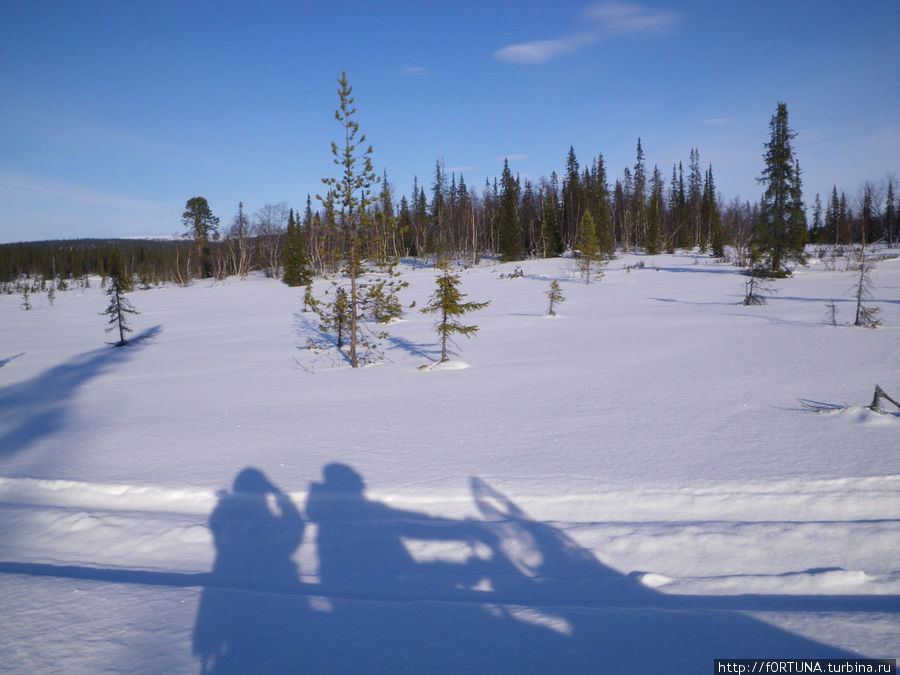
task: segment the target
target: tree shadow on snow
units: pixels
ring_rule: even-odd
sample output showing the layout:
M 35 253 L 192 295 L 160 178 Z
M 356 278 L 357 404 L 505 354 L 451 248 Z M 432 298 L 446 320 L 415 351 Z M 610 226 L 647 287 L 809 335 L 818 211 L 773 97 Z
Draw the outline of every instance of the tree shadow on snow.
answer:
M 137 348 L 142 346 L 160 333 L 162 329 L 157 325 L 137 335 L 129 341 L 129 349 L 100 348 L 77 356 L 62 364 L 56 366 L 27 381 L 14 384 L 0 390 L 0 459 L 19 453 L 40 440 L 65 428 L 71 402 L 81 387 L 131 358 Z
M 637 578 L 611 569 L 553 525 L 531 520 L 517 505 L 479 478 L 471 479 L 472 496 L 483 519 L 449 520 L 397 509 L 366 497 L 363 478 L 349 466 L 329 463 L 308 491 L 306 526 L 315 530 L 319 583 L 302 583 L 292 557 L 300 544 L 305 527 L 296 507 L 256 469 L 246 469 L 237 476 L 232 492 L 223 492 L 210 520 L 217 557 L 201 598 L 194 631 L 194 651 L 206 673 L 245 672 L 482 672 L 703 672 L 711 668 L 713 658 L 848 658 L 856 655 L 779 629 L 744 614 L 744 610 L 806 611 L 890 610 L 874 599 L 818 596 L 669 596 L 643 586 Z

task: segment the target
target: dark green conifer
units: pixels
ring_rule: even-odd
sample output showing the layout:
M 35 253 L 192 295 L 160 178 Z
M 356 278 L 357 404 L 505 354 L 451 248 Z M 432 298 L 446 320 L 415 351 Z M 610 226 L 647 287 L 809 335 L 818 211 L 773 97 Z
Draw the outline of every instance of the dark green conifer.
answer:
M 292 287 L 308 285 L 312 279 L 312 274 L 307 255 L 306 237 L 309 225 L 312 221 L 311 199 L 308 194 L 304 220 L 302 224 L 295 219 L 293 209 L 290 210 L 284 246 L 283 268 L 284 270 L 282 279 L 285 284 Z
M 449 361 L 448 348 L 448 342 L 452 342 L 452 336 L 457 334 L 468 338 L 473 336 L 479 330 L 477 325 L 463 325 L 457 318 L 467 313 L 482 309 L 487 306 L 490 302 L 462 302 L 463 295 L 459 290 L 460 276 L 452 272 L 449 261 L 445 259 L 438 262 L 437 269 L 441 272 L 436 280 L 437 288 L 431 297 L 428 305 L 420 310 L 424 314 L 438 313 L 441 319 L 435 324 L 435 329 L 440 339 L 441 345 L 441 363 Z
M 109 273 L 109 281 L 106 293 L 110 299 L 110 303 L 102 314 L 108 316 L 108 325 L 106 332 L 118 330 L 119 339 L 114 346 L 121 347 L 129 344 L 124 335 L 132 330 L 127 324 L 126 316 L 130 314 L 139 314 L 125 296 L 125 288 L 128 286 L 118 254 L 113 257 Z
M 519 260 L 524 258 L 523 245 L 523 240 L 519 224 L 517 211 L 518 193 L 517 183 L 513 178 L 508 165 L 506 158 L 501 179 L 502 187 L 500 198 L 499 248 L 501 262 L 507 262 Z
M 770 140 L 765 146 L 765 166 L 762 176 L 756 180 L 766 186 L 761 205 L 760 219 L 754 236 L 753 247 L 756 257 L 762 261 L 761 272 L 774 277 L 783 277 L 790 273 L 784 266 L 791 261 L 803 262 L 806 239 L 806 222 L 802 199 L 802 191 L 799 165 L 795 156 L 792 142 L 797 134 L 789 128 L 786 104 L 779 102 L 770 122 Z

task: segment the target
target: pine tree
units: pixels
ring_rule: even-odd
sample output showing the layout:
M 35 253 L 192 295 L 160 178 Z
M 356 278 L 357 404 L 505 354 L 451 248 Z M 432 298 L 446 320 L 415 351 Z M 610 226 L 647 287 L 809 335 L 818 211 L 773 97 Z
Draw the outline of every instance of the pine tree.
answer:
M 338 92 L 340 104 L 334 115 L 343 132 L 342 145 L 332 142 L 331 147 L 334 164 L 340 167 L 342 173 L 338 177 L 322 178 L 323 182 L 329 189 L 326 197 L 318 197 L 324 203 L 334 203 L 336 210 L 335 216 L 346 246 L 345 272 L 351 282 L 347 296 L 349 316 L 348 334 L 349 342 L 348 359 L 353 368 L 358 368 L 362 361 L 358 353 L 360 346 L 368 352 L 367 360 L 378 351 L 378 339 L 386 336 L 382 332 L 364 337 L 362 324 L 366 308 L 365 299 L 369 285 L 363 279 L 369 271 L 363 256 L 367 249 L 365 233 L 371 229 L 371 220 L 369 210 L 371 203 L 370 190 L 379 180 L 372 167 L 372 145 L 362 150 L 366 138 L 364 134 L 358 137 L 359 125 L 354 118 L 356 111 L 351 87 L 348 83 L 346 73 L 341 73 Z M 399 286 L 392 284 L 388 292 L 395 293 Z
M 219 218 L 213 215 L 207 201 L 204 197 L 195 197 L 188 200 L 182 217 L 182 221 L 186 229 L 184 236 L 192 238 L 195 244 L 200 265 L 200 273 L 202 279 L 212 276 L 212 261 L 210 245 L 210 240 L 218 238 L 218 230 Z
M 783 277 L 789 273 L 784 266 L 790 261 L 804 262 L 804 246 L 807 237 L 799 165 L 795 157 L 792 142 L 797 134 L 789 128 L 786 104 L 779 102 L 770 123 L 770 140 L 766 145 L 765 166 L 762 176 L 756 180 L 766 186 L 761 205 L 760 221 L 758 225 L 753 244 L 755 254 L 763 259 L 764 266 L 763 270 L 768 276 Z
M 557 280 L 553 280 L 550 284 L 549 288 L 545 293 L 549 300 L 548 315 L 553 316 L 557 315 L 554 309 L 555 304 L 561 303 L 565 301 L 565 298 Z
M 439 313 L 440 319 L 435 325 L 435 329 L 440 339 L 441 345 L 441 363 L 448 361 L 448 342 L 453 343 L 451 336 L 457 334 L 469 338 L 479 331 L 477 325 L 463 325 L 457 318 L 469 312 L 480 310 L 487 306 L 490 302 L 460 302 L 466 295 L 459 292 L 460 275 L 452 273 L 449 262 L 445 259 L 438 263 L 437 267 L 441 272 L 436 280 L 437 288 L 431 297 L 428 305 L 420 310 L 424 314 Z
M 110 304 L 102 314 L 109 317 L 108 322 L 107 332 L 118 330 L 119 339 L 115 346 L 120 347 L 129 344 L 124 335 L 132 330 L 127 324 L 126 316 L 130 314 L 138 314 L 126 297 L 125 289 L 129 286 L 117 254 L 113 259 L 106 293 L 110 298 Z

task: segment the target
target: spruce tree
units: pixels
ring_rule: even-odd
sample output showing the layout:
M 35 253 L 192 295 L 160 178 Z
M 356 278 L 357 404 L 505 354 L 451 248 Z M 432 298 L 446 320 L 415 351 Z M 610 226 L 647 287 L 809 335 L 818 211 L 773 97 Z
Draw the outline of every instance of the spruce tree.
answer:
M 452 273 L 448 259 L 442 259 L 436 266 L 440 273 L 436 280 L 437 288 L 431 297 L 428 305 L 420 310 L 424 314 L 438 313 L 440 318 L 435 325 L 435 329 L 440 339 L 441 345 L 441 363 L 449 361 L 448 348 L 448 342 L 452 342 L 452 336 L 456 334 L 469 338 L 479 331 L 477 325 L 463 325 L 457 318 L 469 312 L 480 310 L 487 306 L 490 302 L 460 302 L 466 295 L 459 292 L 460 275 Z
M 581 185 L 579 164 L 573 146 L 570 146 L 566 162 L 566 175 L 563 182 L 562 195 L 562 232 L 564 244 L 571 246 L 575 239 L 583 208 L 584 197 L 583 186 Z
M 499 249 L 501 262 L 507 262 L 520 260 L 524 257 L 523 253 L 524 249 L 517 211 L 518 195 L 518 187 L 516 182 L 512 177 L 508 164 L 508 160 L 504 159 L 504 166 L 501 179 L 502 187 L 500 199 Z
M 712 256 L 720 259 L 725 257 L 725 236 L 716 196 L 715 186 L 711 164 L 705 175 L 703 193 L 701 199 L 701 217 L 704 231 L 709 233 L 709 240 Z
M 606 257 L 601 250 L 595 224 L 590 210 L 584 210 L 579 225 L 576 238 L 576 247 L 577 253 L 576 266 L 584 282 L 588 284 L 593 280 L 600 280 L 604 276 L 602 268 L 606 261 Z
M 786 103 L 779 102 L 770 122 L 770 140 L 765 146 L 765 166 L 762 176 L 756 180 L 766 186 L 761 205 L 760 218 L 753 241 L 754 254 L 764 262 L 760 272 L 773 277 L 783 277 L 790 273 L 784 266 L 791 261 L 804 262 L 804 246 L 807 237 L 799 165 L 795 156 L 792 142 L 797 134 L 789 127 Z
M 645 248 L 648 255 L 656 255 L 660 252 L 661 240 L 661 224 L 664 207 L 663 202 L 663 180 L 660 172 L 657 166 L 654 166 L 654 170 L 650 182 L 650 202 L 646 217 L 647 221 L 647 232 Z
M 307 194 L 306 210 L 303 224 L 295 219 L 293 209 L 290 210 L 284 247 L 283 272 L 283 282 L 287 285 L 293 287 L 308 285 L 312 280 L 313 274 L 308 260 L 306 239 L 307 235 L 307 229 L 312 220 L 311 199 Z
M 108 323 L 107 332 L 118 330 L 119 339 L 114 346 L 121 347 L 129 344 L 124 335 L 132 330 L 127 324 L 127 314 L 138 314 L 126 297 L 125 290 L 129 286 L 120 261 L 117 254 L 113 259 L 109 275 L 109 281 L 106 293 L 110 299 L 110 303 L 102 314 L 108 316 Z
M 857 303 L 854 325 L 869 328 L 877 328 L 881 323 L 877 317 L 880 311 L 878 307 L 872 307 L 865 304 L 872 298 L 872 282 L 871 278 L 874 268 L 874 262 L 867 258 L 864 245 L 856 252 L 857 260 L 856 268 L 857 276 L 857 281 L 854 285 L 854 293 Z
M 897 218 L 895 204 L 893 181 L 893 176 L 888 181 L 884 217 L 884 229 L 889 247 L 893 247 L 897 238 Z
M 638 138 L 633 178 L 633 188 L 631 198 L 631 215 L 638 244 L 646 244 L 647 215 L 646 210 L 646 186 L 647 182 L 644 161 L 644 153 L 642 149 L 640 137 Z
M 563 243 L 559 227 L 558 217 L 558 200 L 555 192 L 551 189 L 547 189 L 542 201 L 541 218 L 541 232 L 543 249 L 545 257 L 558 257 L 562 255 L 564 251 Z

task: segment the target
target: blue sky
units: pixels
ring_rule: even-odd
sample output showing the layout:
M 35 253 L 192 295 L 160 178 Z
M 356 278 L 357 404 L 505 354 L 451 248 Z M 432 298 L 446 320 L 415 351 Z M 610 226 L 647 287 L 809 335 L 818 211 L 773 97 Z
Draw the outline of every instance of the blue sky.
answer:
M 583 164 L 602 152 L 612 181 L 633 163 L 639 136 L 649 165 L 658 164 L 665 177 L 697 147 L 703 167 L 711 163 L 722 196 L 756 200 L 769 119 L 779 100 L 787 103 L 808 204 L 835 184 L 853 197 L 865 179 L 878 183 L 900 168 L 900 3 L 895 0 L 829 1 L 699 1 L 616 3 L 512 1 L 472 2 L 201 2 L 0 0 L 0 242 L 56 238 L 166 235 L 181 232 L 180 216 L 189 197 L 204 196 L 226 225 L 242 200 L 248 213 L 281 200 L 302 208 L 307 194 L 321 192 L 321 177 L 335 174 L 329 147 L 340 131 L 333 118 L 338 76 L 345 70 L 354 89 L 360 126 L 373 146 L 376 171 L 386 170 L 397 194 L 410 194 L 414 174 L 429 188 L 437 158 L 476 188 L 500 173 L 504 156 L 515 173 L 537 180 L 563 168 L 570 144 Z

